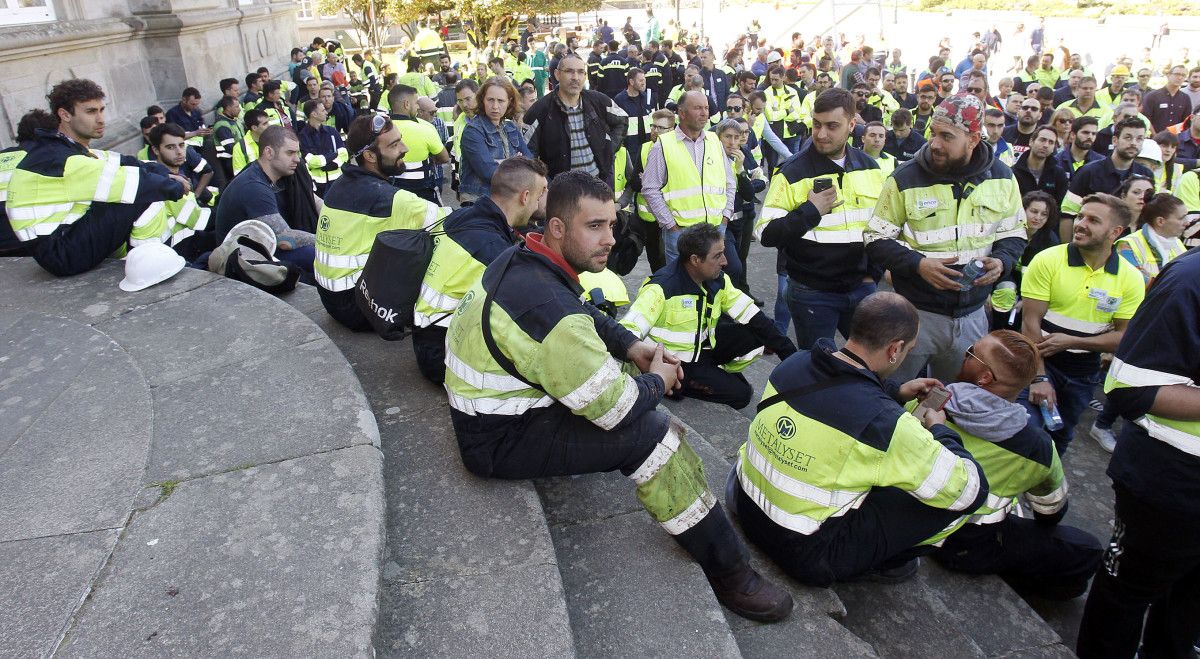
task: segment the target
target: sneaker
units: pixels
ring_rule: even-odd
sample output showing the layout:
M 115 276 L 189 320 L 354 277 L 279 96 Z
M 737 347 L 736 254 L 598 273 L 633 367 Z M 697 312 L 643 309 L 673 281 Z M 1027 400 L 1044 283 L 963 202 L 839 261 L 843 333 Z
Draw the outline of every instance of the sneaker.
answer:
M 782 620 L 790 614 L 794 604 L 792 597 L 787 591 L 763 577 L 747 564 L 737 571 L 725 577 L 709 577 L 709 582 L 719 602 L 737 615 L 755 621 L 768 623 Z
M 1111 453 L 1114 451 L 1116 444 L 1116 439 L 1115 435 L 1111 429 L 1100 428 L 1094 421 L 1090 429 L 1090 433 L 1104 451 Z
M 915 557 L 904 563 L 890 567 L 881 567 L 870 570 L 853 580 L 858 581 L 868 581 L 887 584 L 898 584 L 909 580 L 917 574 L 920 564 L 920 557 Z

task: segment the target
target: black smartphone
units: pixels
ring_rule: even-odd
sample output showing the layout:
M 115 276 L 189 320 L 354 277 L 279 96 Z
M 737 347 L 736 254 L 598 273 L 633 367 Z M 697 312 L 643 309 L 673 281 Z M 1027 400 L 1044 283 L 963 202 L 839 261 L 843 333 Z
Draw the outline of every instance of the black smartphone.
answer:
M 833 186 L 832 179 L 824 177 L 815 179 L 813 186 L 813 191 L 819 193 L 829 189 Z

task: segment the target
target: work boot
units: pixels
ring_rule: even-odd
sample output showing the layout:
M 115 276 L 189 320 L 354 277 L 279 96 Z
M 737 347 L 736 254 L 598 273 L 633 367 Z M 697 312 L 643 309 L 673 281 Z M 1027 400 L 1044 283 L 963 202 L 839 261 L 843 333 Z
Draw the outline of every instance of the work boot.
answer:
M 708 576 L 708 580 L 719 602 L 738 615 L 751 620 L 768 623 L 780 621 L 787 617 L 793 607 L 793 599 L 787 591 L 764 578 L 746 563 L 733 573 L 721 577 Z

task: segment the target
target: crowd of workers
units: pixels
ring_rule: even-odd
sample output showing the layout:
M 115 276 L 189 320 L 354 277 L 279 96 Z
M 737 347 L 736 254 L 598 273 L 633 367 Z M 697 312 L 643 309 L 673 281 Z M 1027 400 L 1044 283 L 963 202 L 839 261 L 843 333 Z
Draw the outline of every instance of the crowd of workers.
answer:
M 1200 271 L 1200 172 L 1200 74 L 1183 53 L 1170 60 L 1092 57 L 1049 48 L 1043 24 L 1029 32 L 1027 54 L 1005 71 L 995 28 L 911 66 L 901 53 L 829 36 L 768 44 L 756 23 L 724 51 L 649 12 L 640 26 L 543 36 L 532 20 L 515 39 L 478 43 L 455 62 L 431 20 L 396 56 L 402 70 L 321 39 L 294 51 L 281 80 L 265 69 L 221 81 L 210 124 L 199 89 L 188 87 L 175 107 L 149 107 L 137 157 L 91 147 L 105 131 L 105 91 L 87 79 L 63 80 L 18 125 L 19 145 L 0 154 L 1 249 L 63 277 L 89 271 L 107 258 L 164 249 L 202 268 L 256 238 L 265 255 L 317 287 L 328 314 L 353 331 L 372 328 L 354 292 L 380 232 L 427 228 L 438 236 L 412 315 L 412 342 L 420 373 L 445 388 L 464 466 L 483 477 L 522 478 L 621 470 L 648 511 L 703 568 L 719 601 L 740 615 L 769 623 L 789 615 L 792 598 L 753 569 L 730 520 L 796 579 L 816 587 L 853 579 L 904 582 L 925 555 L 956 571 L 1000 574 L 1021 593 L 1063 599 L 1089 594 L 1076 649 L 1082 657 L 1191 656 L 1200 631 Z M 755 401 L 743 369 L 766 354 L 778 358 L 720 504 L 680 426 L 657 407 L 663 397 L 691 397 L 741 409 Z M 1062 522 L 1069 499 L 1062 459 L 1088 406 L 1101 410 L 1089 432 L 1113 456 L 1108 470 L 1116 493 L 1116 527 L 1109 543 Z M 771 313 L 746 276 L 751 241 L 778 251 Z M 631 300 L 609 256 L 644 253 L 652 272 Z

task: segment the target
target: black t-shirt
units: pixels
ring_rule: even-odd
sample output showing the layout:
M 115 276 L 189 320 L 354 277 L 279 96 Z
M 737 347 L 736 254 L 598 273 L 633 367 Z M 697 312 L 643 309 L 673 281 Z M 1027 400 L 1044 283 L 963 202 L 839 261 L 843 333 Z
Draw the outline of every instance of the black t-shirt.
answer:
M 1011 147 L 1015 157 L 1019 157 L 1029 148 L 1029 144 L 1033 136 L 1033 133 L 1027 134 L 1021 133 L 1016 124 L 1005 128 L 1001 136 Z

